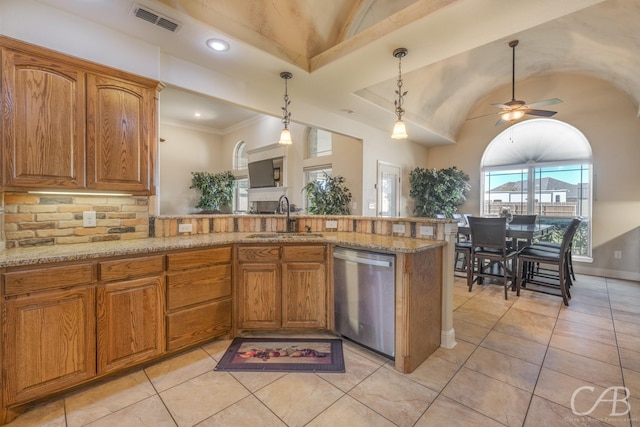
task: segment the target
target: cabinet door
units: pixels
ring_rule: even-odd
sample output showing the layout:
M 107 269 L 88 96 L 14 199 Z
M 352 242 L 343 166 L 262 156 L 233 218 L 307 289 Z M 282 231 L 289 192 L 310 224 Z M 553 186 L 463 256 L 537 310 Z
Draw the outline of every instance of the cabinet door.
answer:
M 151 139 L 154 132 L 153 122 L 154 90 L 108 77 L 89 74 L 87 78 L 87 187 L 93 189 L 144 192 L 148 192 L 150 185 L 149 168 Z
M 98 373 L 103 373 L 127 367 L 135 362 L 140 362 L 163 352 L 164 348 L 164 327 L 163 280 L 158 277 L 147 278 L 103 285 L 98 288 L 97 317 L 98 347 Z
M 279 328 L 281 324 L 281 293 L 280 272 L 278 263 L 239 263 L 237 304 L 238 312 L 238 328 L 247 328 L 256 329 L 263 328 L 268 329 Z
M 68 188 L 66 189 L 84 188 L 85 124 L 85 74 L 77 69 L 43 57 L 6 50 L 2 52 L 2 139 L 5 152 L 4 181 L 7 187 Z
M 289 262 L 282 264 L 283 285 L 282 319 L 283 318 L 282 326 L 286 328 L 305 327 L 325 328 L 327 324 L 326 291 L 326 268 L 324 263 L 314 262 Z
M 5 319 L 3 327 L 4 341 L 4 360 L 2 365 L 4 381 L 4 404 L 7 405 L 31 400 L 74 385 L 93 377 L 96 372 L 95 333 L 95 287 L 87 287 L 61 291 L 45 292 L 29 296 L 23 296 L 3 302 L 3 308 Z

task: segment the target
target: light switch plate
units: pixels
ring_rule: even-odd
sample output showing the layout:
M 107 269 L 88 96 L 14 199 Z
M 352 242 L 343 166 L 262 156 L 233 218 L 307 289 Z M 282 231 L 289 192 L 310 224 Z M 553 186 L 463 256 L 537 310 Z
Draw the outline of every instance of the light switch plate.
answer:
M 404 234 L 405 232 L 405 225 L 403 224 L 393 224 L 393 233 L 399 233 Z
M 328 229 L 337 229 L 338 225 L 337 220 L 327 220 L 325 223 L 325 228 Z
M 96 212 L 94 211 L 84 211 L 83 214 L 83 227 L 96 227 L 97 220 L 96 217 Z
M 178 232 L 182 232 L 180 233 L 187 232 L 192 232 L 192 224 L 178 224 Z
M 434 230 L 432 226 L 420 226 L 419 229 L 419 234 L 425 236 L 433 236 L 434 234 Z

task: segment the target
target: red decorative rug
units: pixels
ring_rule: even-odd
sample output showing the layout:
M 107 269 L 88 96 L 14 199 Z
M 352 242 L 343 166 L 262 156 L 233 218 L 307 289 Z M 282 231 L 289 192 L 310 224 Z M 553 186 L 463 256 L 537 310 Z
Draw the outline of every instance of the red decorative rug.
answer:
M 342 341 L 338 339 L 277 338 L 238 338 L 234 339 L 215 369 L 219 371 L 244 371 L 285 372 L 345 372 L 342 345 Z

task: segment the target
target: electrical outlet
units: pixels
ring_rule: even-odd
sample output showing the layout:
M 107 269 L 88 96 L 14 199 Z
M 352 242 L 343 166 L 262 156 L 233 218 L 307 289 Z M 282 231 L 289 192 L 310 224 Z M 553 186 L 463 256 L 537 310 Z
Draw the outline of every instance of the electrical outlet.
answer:
M 420 226 L 419 229 L 419 234 L 425 236 L 433 236 L 434 234 L 434 230 L 433 226 Z
M 191 232 L 192 232 L 192 224 L 178 224 L 178 232 L 182 233 Z
M 393 233 L 397 233 L 404 234 L 405 232 L 405 225 L 403 224 L 393 224 L 393 229 L 392 227 Z
M 327 220 L 325 223 L 325 228 L 328 229 L 336 229 L 338 228 L 338 224 L 337 220 Z
M 84 211 L 83 214 L 83 227 L 96 227 L 97 220 L 96 217 L 96 212 L 94 211 Z
M 622 251 L 616 250 L 618 251 L 614 251 L 614 258 L 617 259 L 622 259 Z

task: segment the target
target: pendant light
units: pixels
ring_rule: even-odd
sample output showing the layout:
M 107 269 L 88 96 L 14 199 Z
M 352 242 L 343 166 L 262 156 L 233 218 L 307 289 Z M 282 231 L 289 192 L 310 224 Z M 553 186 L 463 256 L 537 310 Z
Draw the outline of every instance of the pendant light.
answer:
M 284 79 L 285 83 L 284 105 L 282 108 L 283 112 L 283 116 L 282 123 L 284 124 L 284 128 L 282 129 L 280 137 L 279 144 L 286 145 L 291 145 L 292 141 L 291 134 L 288 128 L 290 121 L 291 114 L 288 110 L 288 106 L 290 105 L 290 101 L 288 95 L 288 88 L 287 84 L 288 80 L 292 78 L 292 73 L 288 72 L 281 72 L 280 77 Z
M 404 100 L 404 96 L 409 92 L 407 91 L 402 92 L 403 80 L 402 82 L 401 60 L 409 51 L 405 48 L 398 48 L 393 51 L 393 56 L 399 59 L 399 74 L 397 84 L 398 89 L 394 92 L 398 95 L 398 99 L 394 101 L 395 109 L 395 113 L 397 117 L 397 120 L 394 125 L 391 138 L 396 139 L 405 139 L 408 137 L 405 124 L 402 117 L 405 111 L 402 107 Z

